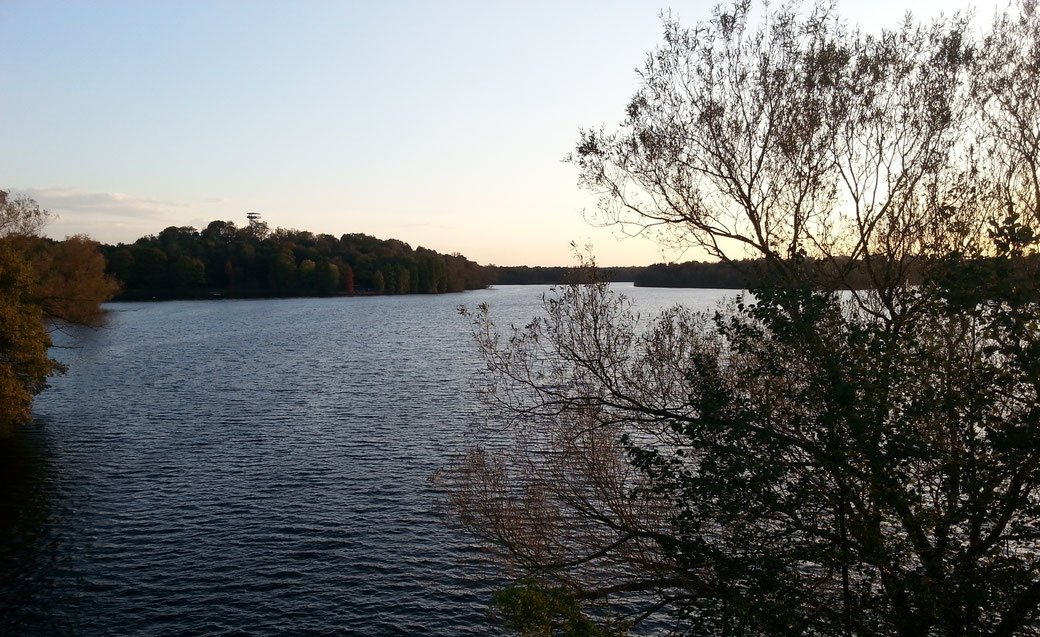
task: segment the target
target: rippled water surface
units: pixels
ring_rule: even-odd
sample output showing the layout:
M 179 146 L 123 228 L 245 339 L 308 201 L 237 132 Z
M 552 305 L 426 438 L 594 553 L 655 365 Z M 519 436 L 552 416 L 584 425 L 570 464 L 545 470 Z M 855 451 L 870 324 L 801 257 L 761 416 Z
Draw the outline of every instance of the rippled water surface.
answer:
M 486 635 L 500 632 L 488 623 L 485 604 L 497 582 L 471 541 L 443 520 L 431 474 L 477 437 L 480 410 L 468 386 L 479 366 L 465 320 L 456 314 L 457 305 L 489 302 L 503 321 L 522 321 L 536 314 L 541 286 L 512 286 L 458 295 L 316 299 L 111 304 L 109 326 L 97 330 L 75 329 L 55 339 L 74 348 L 54 350 L 70 371 L 36 399 L 35 419 L 0 455 L 0 635 Z M 702 306 L 721 296 L 718 291 L 624 289 L 646 310 L 681 301 Z

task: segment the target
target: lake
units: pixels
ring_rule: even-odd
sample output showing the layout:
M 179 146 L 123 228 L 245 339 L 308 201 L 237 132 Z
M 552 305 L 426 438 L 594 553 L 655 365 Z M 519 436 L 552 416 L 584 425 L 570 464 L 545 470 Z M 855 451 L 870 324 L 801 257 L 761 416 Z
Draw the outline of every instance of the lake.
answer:
M 35 400 L 34 419 L 0 455 L 0 635 L 493 635 L 501 632 L 486 616 L 491 591 L 502 584 L 473 541 L 445 520 L 431 475 L 457 452 L 480 440 L 482 414 L 469 385 L 481 366 L 459 306 L 488 302 L 501 323 L 524 322 L 537 313 L 544 286 L 507 286 L 450 295 L 110 304 L 106 328 L 71 328 L 55 336 L 55 354 L 70 370 Z M 706 308 L 733 291 L 648 289 L 616 284 L 644 312 L 677 303 Z

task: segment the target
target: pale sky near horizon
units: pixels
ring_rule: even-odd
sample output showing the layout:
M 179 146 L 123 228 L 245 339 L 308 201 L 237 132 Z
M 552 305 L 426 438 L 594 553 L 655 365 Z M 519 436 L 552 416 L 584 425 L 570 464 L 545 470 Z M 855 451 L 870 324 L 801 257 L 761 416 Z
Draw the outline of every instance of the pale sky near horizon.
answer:
M 708 18 L 713 3 L 634 0 L 492 2 L 429 0 L 365 2 L 216 0 L 154 1 L 0 0 L 0 188 L 30 195 L 60 217 L 46 231 L 55 238 L 83 232 L 103 242 L 129 242 L 172 225 L 203 227 L 216 218 L 244 224 L 246 212 L 259 212 L 269 225 L 333 234 L 362 232 L 448 253 L 459 252 L 482 264 L 566 265 L 573 262 L 569 242 L 590 243 L 603 265 L 638 265 L 699 257 L 663 252 L 651 239 L 619 238 L 616 230 L 588 226 L 580 211 L 595 209 L 595 197 L 577 188 L 575 168 L 560 161 L 574 146 L 580 127 L 616 126 L 639 82 L 634 70 L 660 42 L 662 8 L 689 26 Z M 839 2 L 839 15 L 870 30 L 896 25 L 908 10 L 921 20 L 973 5 L 980 19 L 989 18 L 1000 1 L 878 0 L 869 3 Z

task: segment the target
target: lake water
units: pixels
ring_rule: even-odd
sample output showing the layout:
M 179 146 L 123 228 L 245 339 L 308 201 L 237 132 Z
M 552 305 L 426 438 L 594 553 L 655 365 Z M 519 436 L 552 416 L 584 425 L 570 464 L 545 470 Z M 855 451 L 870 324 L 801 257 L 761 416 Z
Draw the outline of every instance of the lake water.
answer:
M 0 454 L 0 635 L 499 635 L 485 614 L 491 591 L 501 584 L 471 539 L 445 521 L 430 475 L 480 436 L 481 411 L 468 385 L 481 366 L 459 306 L 488 302 L 503 322 L 524 322 L 537 313 L 544 286 L 508 286 L 458 295 L 111 304 L 107 328 L 70 330 L 54 339 L 73 348 L 53 350 L 70 369 L 36 400 L 34 419 Z M 702 308 L 733 292 L 634 288 L 619 285 L 645 311 L 681 302 Z

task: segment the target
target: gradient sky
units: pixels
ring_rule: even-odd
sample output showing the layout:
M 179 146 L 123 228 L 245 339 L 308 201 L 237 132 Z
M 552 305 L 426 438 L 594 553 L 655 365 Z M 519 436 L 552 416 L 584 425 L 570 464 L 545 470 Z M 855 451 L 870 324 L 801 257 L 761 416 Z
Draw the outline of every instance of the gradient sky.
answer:
M 333 234 L 362 232 L 500 265 L 555 265 L 572 263 L 570 242 L 591 243 L 602 265 L 638 265 L 699 257 L 663 252 L 647 238 L 618 238 L 615 230 L 590 227 L 581 212 L 595 209 L 595 197 L 577 189 L 575 168 L 561 162 L 582 127 L 617 124 L 639 83 L 634 70 L 660 40 L 662 1 L 370 1 L 98 1 L 0 0 L 0 188 L 29 194 L 60 217 L 47 230 L 55 238 L 82 232 L 104 242 L 129 242 L 172 225 L 202 227 L 215 218 L 244 224 L 246 212 L 260 212 L 271 227 L 289 227 Z M 869 29 L 896 25 L 907 10 L 924 19 L 955 8 L 977 7 L 980 18 L 990 17 L 997 0 L 966 2 L 876 0 L 838 4 L 840 15 Z M 709 16 L 711 1 L 670 4 L 671 13 L 689 26 Z

